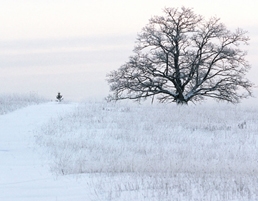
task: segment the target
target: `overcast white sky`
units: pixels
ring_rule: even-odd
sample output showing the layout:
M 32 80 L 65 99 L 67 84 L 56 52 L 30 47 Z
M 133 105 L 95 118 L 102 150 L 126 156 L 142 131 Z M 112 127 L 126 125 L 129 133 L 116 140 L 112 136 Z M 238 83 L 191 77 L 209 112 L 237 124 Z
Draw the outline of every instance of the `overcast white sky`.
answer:
M 125 63 L 132 52 L 137 34 L 147 24 L 149 19 L 155 15 L 162 15 L 163 7 L 179 7 L 183 6 L 193 8 L 195 13 L 200 14 L 208 18 L 214 16 L 219 17 L 226 26 L 231 29 L 242 28 L 248 31 L 251 39 L 250 45 L 245 47 L 249 54 L 248 59 L 253 68 L 247 76 L 258 85 L 258 60 L 256 55 L 258 51 L 258 0 L 252 0 L 171 0 L 71 0 L 1 0 L 0 6 L 0 93 L 21 92 L 35 92 L 53 100 L 59 90 L 65 98 L 77 100 L 90 98 L 97 99 L 103 98 L 108 94 L 109 88 L 105 80 L 106 74 Z

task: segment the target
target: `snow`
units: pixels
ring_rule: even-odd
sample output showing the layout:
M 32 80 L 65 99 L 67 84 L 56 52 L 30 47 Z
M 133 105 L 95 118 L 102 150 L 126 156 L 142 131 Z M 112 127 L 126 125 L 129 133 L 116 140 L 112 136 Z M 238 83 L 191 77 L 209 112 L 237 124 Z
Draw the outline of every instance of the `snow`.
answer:
M 33 132 L 36 128 L 47 121 L 52 117 L 69 111 L 76 107 L 76 104 L 59 104 L 52 102 L 39 105 L 31 106 L 0 116 L 1 135 L 0 146 L 0 156 L 1 160 L 0 169 L 0 200 L 9 201 L 18 201 L 40 200 L 44 201 L 69 200 L 85 200 L 88 196 L 87 188 L 69 176 L 63 177 L 58 177 L 54 175 L 49 171 L 48 160 L 42 156 L 36 151 L 35 144 L 35 140 Z
M 258 158 L 257 154 L 258 142 L 258 105 L 233 106 L 229 105 L 204 105 L 194 106 L 156 105 L 150 106 L 142 105 L 95 102 L 77 103 L 49 102 L 25 107 L 0 116 L 0 200 L 9 201 L 59 201 L 105 201 L 110 200 L 115 201 L 202 200 L 258 200 Z

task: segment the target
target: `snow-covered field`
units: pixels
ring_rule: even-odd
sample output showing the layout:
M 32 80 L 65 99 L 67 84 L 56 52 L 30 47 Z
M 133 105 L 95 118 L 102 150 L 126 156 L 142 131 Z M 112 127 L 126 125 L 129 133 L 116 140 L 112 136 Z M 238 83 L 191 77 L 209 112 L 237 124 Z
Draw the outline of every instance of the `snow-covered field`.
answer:
M 0 200 L 42 200 L 110 201 L 134 201 L 150 200 L 157 201 L 182 200 L 258 200 L 258 104 L 235 105 L 219 104 L 209 104 L 182 106 L 160 104 L 156 105 L 140 105 L 121 103 L 87 102 L 81 104 L 48 102 L 23 108 L 0 116 L 1 135 L 0 146 Z
M 35 93 L 30 93 L 28 94 L 1 94 L 0 97 L 0 115 L 2 115 L 11 112 L 20 108 L 27 107 L 25 106 L 33 105 L 41 103 L 46 102 L 46 99 L 42 98 L 44 97 L 41 97 Z

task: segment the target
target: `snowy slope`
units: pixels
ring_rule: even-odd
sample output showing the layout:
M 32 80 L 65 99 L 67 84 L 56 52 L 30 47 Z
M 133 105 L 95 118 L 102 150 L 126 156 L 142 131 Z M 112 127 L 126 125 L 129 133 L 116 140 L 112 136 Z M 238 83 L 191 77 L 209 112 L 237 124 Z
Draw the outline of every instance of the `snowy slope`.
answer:
M 103 103 L 87 103 L 79 105 L 77 103 L 61 104 L 52 102 L 31 106 L 0 116 L 0 201 L 111 201 L 141 201 L 202 200 L 258 200 L 258 157 L 257 153 L 258 143 L 258 114 L 257 105 L 242 106 L 199 106 L 179 107 L 167 105 L 147 106 L 124 105 Z
M 0 156 L 1 160 L 0 167 L 0 200 L 7 201 L 36 201 L 40 200 L 44 201 L 69 200 L 90 200 L 89 193 L 86 187 L 76 181 L 68 176 L 59 178 L 50 173 L 47 159 L 41 156 L 35 149 L 35 140 L 33 130 L 50 119 L 52 117 L 71 110 L 77 105 L 75 104 L 59 104 L 52 102 L 49 103 L 27 107 L 5 115 L 0 116 Z

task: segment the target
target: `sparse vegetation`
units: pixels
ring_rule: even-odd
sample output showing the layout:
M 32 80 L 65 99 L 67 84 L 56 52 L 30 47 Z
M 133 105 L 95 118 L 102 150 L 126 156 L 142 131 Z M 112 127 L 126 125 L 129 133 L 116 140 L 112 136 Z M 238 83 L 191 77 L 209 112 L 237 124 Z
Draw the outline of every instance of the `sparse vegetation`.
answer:
M 181 106 L 157 105 L 152 107 L 135 105 L 130 106 L 111 103 L 85 103 L 72 112 L 51 121 L 42 127 L 37 136 L 37 142 L 45 148 L 53 159 L 51 170 L 58 174 L 88 174 L 96 195 L 105 200 L 217 200 L 249 200 L 258 198 L 257 178 L 258 166 L 257 146 L 258 138 L 258 112 L 256 107 L 228 105 L 206 106 Z
M 8 113 L 21 108 L 24 107 L 35 104 L 40 104 L 38 103 L 46 102 L 46 99 L 42 98 L 44 97 L 41 97 L 35 93 L 30 93 L 28 94 L 0 94 L 0 115 Z

